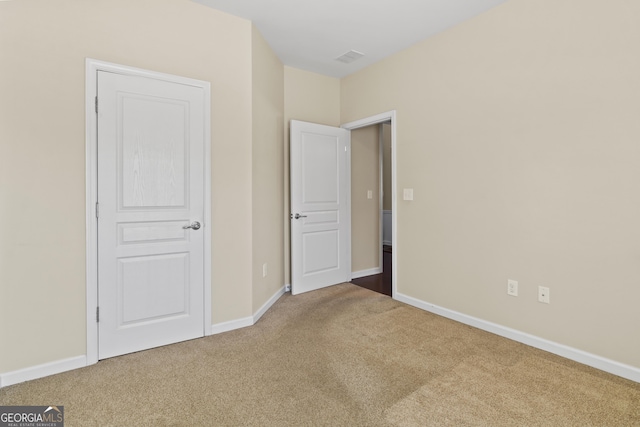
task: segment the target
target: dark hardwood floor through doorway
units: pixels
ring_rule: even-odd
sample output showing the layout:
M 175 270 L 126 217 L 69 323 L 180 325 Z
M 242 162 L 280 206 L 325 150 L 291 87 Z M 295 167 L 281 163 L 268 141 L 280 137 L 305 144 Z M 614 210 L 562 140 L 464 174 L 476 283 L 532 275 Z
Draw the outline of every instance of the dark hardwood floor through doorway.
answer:
M 383 249 L 383 272 L 379 274 L 363 277 L 356 279 L 352 279 L 351 283 L 370 290 L 386 295 L 391 296 L 392 268 L 392 247 L 384 244 Z

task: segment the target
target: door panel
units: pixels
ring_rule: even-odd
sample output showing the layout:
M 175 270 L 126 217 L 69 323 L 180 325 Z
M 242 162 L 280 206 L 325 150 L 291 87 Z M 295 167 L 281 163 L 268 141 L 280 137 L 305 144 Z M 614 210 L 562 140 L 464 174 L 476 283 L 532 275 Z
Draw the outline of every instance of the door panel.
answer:
M 188 273 L 189 253 L 179 253 L 177 254 L 159 255 L 123 258 L 118 260 L 118 295 L 123 304 L 118 304 L 118 325 L 129 326 L 143 322 L 161 319 L 166 320 L 172 317 L 189 315 L 189 278 Z
M 297 294 L 348 281 L 351 273 L 349 190 L 350 192 L 349 155 L 350 132 L 344 129 L 297 121 L 291 121 L 291 132 L 291 234 L 292 293 Z
M 184 229 L 194 221 L 202 223 L 204 211 L 204 92 L 201 88 L 165 81 L 98 71 L 98 197 L 99 205 L 98 236 L 99 359 L 204 336 L 204 236 L 202 230 Z
M 188 154 L 187 140 L 185 133 L 185 118 L 189 105 L 183 101 L 146 97 L 142 99 L 139 95 L 122 93 L 118 95 L 123 114 L 121 121 L 122 138 L 118 141 L 120 146 L 118 162 L 123 174 L 117 176 L 120 180 L 121 195 L 120 208 L 185 207 L 187 202 L 184 179 L 188 174 L 188 164 L 185 164 L 185 158 Z
M 339 171 L 340 164 L 339 160 L 340 138 L 335 135 L 321 135 L 308 132 L 300 132 L 301 140 L 300 144 L 303 187 L 302 192 L 302 204 L 311 205 L 317 203 L 330 203 L 338 206 L 340 192 L 338 187 Z
M 327 272 L 340 268 L 339 255 L 339 242 L 340 238 L 339 231 L 335 230 L 328 230 L 317 232 L 308 232 L 303 234 L 303 275 L 315 274 L 322 272 Z

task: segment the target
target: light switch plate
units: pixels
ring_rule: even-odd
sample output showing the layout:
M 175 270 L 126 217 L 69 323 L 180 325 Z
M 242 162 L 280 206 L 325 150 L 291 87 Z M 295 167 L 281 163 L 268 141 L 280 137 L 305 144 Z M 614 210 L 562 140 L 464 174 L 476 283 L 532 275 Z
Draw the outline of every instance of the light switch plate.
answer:
M 403 188 L 403 200 L 409 200 L 409 201 L 413 200 L 413 189 L 409 189 L 405 188 L 404 190 Z

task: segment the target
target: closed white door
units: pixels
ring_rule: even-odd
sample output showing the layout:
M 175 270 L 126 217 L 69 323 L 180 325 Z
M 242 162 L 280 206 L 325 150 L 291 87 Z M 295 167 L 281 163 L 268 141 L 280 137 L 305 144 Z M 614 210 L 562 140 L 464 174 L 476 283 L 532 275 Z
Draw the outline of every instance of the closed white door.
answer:
M 202 88 L 149 78 L 98 71 L 98 249 L 99 359 L 105 358 L 204 336 L 203 272 L 204 268 L 203 207 L 204 157 L 204 92 Z
M 297 294 L 349 281 L 351 272 L 350 233 L 350 131 L 340 128 L 298 121 L 291 121 L 290 132 L 290 186 L 291 208 L 291 244 L 292 294 Z

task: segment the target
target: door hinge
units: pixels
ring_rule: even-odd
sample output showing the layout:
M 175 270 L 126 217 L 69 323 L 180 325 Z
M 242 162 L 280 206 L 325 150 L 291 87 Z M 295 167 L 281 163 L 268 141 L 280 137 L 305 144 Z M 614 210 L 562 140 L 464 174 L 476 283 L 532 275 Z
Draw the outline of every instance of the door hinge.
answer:
M 97 115 L 98 112 L 98 98 L 96 95 L 95 100 L 95 111 Z
M 96 321 L 98 324 L 99 320 L 99 307 L 96 307 Z
M 96 217 L 98 220 L 99 216 L 99 204 L 100 203 L 96 202 Z

